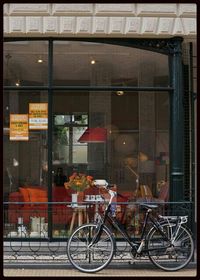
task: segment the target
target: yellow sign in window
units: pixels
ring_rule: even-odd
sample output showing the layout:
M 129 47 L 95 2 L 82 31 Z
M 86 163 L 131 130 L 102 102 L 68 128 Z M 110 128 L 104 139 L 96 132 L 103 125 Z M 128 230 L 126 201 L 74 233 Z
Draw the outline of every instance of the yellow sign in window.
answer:
M 29 103 L 29 129 L 35 130 L 33 129 L 40 130 L 44 130 L 48 129 L 48 103 Z
M 10 114 L 10 140 L 13 141 L 28 141 L 29 139 L 28 121 L 28 114 Z

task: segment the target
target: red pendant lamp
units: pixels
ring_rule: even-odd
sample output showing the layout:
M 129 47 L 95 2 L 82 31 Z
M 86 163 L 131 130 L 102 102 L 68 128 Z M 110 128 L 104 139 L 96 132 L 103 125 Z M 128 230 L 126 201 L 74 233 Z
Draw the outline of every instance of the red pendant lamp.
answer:
M 80 138 L 79 137 L 78 142 L 83 143 L 102 143 L 106 142 L 107 134 L 107 130 L 104 128 L 98 127 L 96 128 L 87 128 Z

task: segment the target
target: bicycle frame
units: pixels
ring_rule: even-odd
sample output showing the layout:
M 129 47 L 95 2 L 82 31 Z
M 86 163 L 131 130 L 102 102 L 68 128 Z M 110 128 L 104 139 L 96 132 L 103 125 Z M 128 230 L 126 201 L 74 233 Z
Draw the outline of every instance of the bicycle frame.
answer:
M 79 270 L 85 272 L 96 272 L 101 270 L 107 266 L 112 260 L 114 254 L 117 255 L 117 248 L 113 232 L 107 225 L 107 222 L 120 232 L 124 241 L 125 241 L 130 245 L 129 252 L 133 259 L 142 256 L 142 254 L 149 257 L 153 264 L 162 269 L 168 271 L 176 271 L 186 266 L 191 260 L 194 250 L 194 244 L 191 235 L 187 229 L 180 225 L 187 222 L 187 216 L 161 216 L 155 211 L 156 217 L 153 213 L 154 209 L 157 209 L 158 205 L 149 205 L 146 203 L 140 205 L 146 208 L 145 215 L 140 238 L 130 237 L 126 229 L 118 219 L 116 218 L 115 211 L 112 207 L 115 202 L 112 202 L 117 193 L 114 191 L 109 189 L 108 183 L 104 181 L 106 190 L 107 189 L 111 197 L 104 211 L 103 215 L 95 215 L 96 221 L 78 227 L 69 239 L 67 250 L 70 262 Z M 96 180 L 96 185 L 100 181 L 104 180 Z M 149 224 L 151 229 L 148 232 L 147 226 L 149 230 Z M 79 240 L 84 243 L 79 244 Z
M 148 209 L 145 214 L 145 217 L 141 235 L 139 244 L 137 243 L 131 240 L 131 239 L 127 233 L 123 228 L 123 226 L 119 220 L 112 216 L 111 211 L 111 205 L 110 202 L 105 212 L 103 219 L 100 224 L 100 226 L 96 235 L 93 240 L 90 244 L 89 246 L 91 246 L 96 242 L 97 242 L 99 237 L 100 237 L 102 227 L 106 222 L 108 220 L 110 224 L 111 224 L 121 233 L 124 238 L 129 244 L 133 250 L 135 250 L 138 254 L 142 252 L 147 252 L 156 249 L 149 249 L 147 250 L 143 249 L 143 245 L 145 240 L 145 233 L 148 220 L 150 220 L 154 226 L 160 233 L 166 241 L 168 241 L 171 246 L 171 241 L 162 229 L 162 225 L 152 216 L 149 214 L 153 211 L 150 209 Z
M 148 222 L 148 219 L 152 222 L 153 226 L 158 230 L 163 237 L 164 240 L 168 241 L 171 246 L 171 241 L 162 229 L 162 225 L 152 216 L 150 215 L 152 211 L 152 209 L 148 209 L 145 214 L 145 218 L 139 243 L 135 243 L 134 240 L 133 242 L 127 233 L 123 228 L 123 226 L 119 220 L 112 216 L 111 209 L 112 201 L 115 196 L 116 196 L 116 192 L 112 191 L 113 190 L 108 190 L 108 191 L 110 195 L 111 196 L 107 207 L 104 213 L 104 215 L 103 219 L 100 223 L 98 230 L 92 241 L 89 245 L 89 247 L 93 245 L 94 243 L 98 242 L 101 232 L 103 226 L 106 222 L 108 220 L 110 224 L 112 224 L 122 235 L 129 244 L 133 250 L 134 249 L 137 253 L 146 252 L 144 251 L 156 250 L 154 249 L 143 250 L 143 246 L 145 241 L 144 235 L 145 236 L 146 227 Z

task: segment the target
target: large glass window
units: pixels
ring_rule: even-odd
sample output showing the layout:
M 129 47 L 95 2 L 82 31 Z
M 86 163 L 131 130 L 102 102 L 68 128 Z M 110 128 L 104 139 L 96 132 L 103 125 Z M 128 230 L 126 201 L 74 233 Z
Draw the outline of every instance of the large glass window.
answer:
M 160 54 L 139 49 L 109 44 L 69 41 L 54 41 L 54 48 L 53 71 L 53 85 L 90 85 L 137 86 L 149 86 L 158 85 L 167 86 L 169 85 L 168 74 L 168 57 Z
M 80 91 L 67 93 L 63 91 L 53 93 L 54 134 L 53 137 L 53 166 L 63 167 L 62 168 L 66 176 L 72 175 L 74 171 L 84 172 L 96 178 L 104 178 L 118 185 L 120 191 L 127 191 L 134 192 L 136 188 L 136 179 L 134 172 L 140 174 L 140 183 L 149 185 L 153 194 L 157 195 L 157 182 L 160 180 L 168 180 L 168 174 L 169 162 L 168 158 L 169 148 L 169 98 L 168 93 L 162 92 L 124 92 L 112 91 L 94 92 L 96 91 L 84 92 Z M 95 141 L 95 138 L 91 141 L 79 142 L 80 137 L 84 134 L 86 128 L 92 129 L 97 128 L 104 128 L 106 132 L 106 136 L 102 142 Z
M 9 228 L 8 233 L 17 231 L 18 224 L 23 222 L 26 227 L 28 237 L 38 237 L 37 232 L 41 233 L 41 223 L 43 236 L 47 237 L 49 218 L 53 237 L 62 237 L 67 235 L 77 223 L 82 222 L 86 217 L 93 220 L 95 209 L 79 212 L 74 209 L 71 204 L 75 190 L 68 184 L 73 174 L 78 173 L 89 175 L 96 179 L 105 179 L 117 185 L 119 193 L 133 199 L 137 200 L 138 188 L 137 180 L 139 177 L 139 186 L 144 186 L 145 197 L 159 198 L 161 182 L 169 182 L 169 93 L 167 89 L 169 85 L 168 64 L 167 56 L 145 50 L 122 46 L 98 43 L 71 41 L 36 41 L 6 42 L 4 46 L 4 102 L 3 109 L 4 165 L 3 169 L 4 195 L 4 200 L 11 202 L 27 202 L 29 204 L 9 205 L 5 221 Z M 141 91 L 140 87 L 159 87 L 167 87 L 165 91 Z M 52 198 L 53 205 L 51 209 L 47 207 L 48 198 Z M 99 86 L 115 87 L 108 90 L 99 90 Z M 84 192 L 82 199 L 87 196 L 88 188 L 83 188 Z M 90 188 L 89 195 L 98 195 L 94 190 Z M 79 86 L 77 90 L 68 88 L 68 86 Z M 118 86 L 123 86 L 123 90 L 117 90 Z M 47 57 L 52 57 L 52 61 L 48 62 Z M 52 77 L 52 81 L 48 81 L 48 77 Z M 29 90 L 22 87 L 29 86 Z M 135 86 L 130 90 L 129 86 Z M 53 48 L 49 47 L 52 42 Z

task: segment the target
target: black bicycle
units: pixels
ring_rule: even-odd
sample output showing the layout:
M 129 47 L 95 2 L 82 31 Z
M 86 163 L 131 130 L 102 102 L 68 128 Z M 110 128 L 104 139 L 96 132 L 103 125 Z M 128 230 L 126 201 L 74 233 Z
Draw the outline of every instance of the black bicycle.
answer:
M 146 209 L 145 213 L 145 217 L 140 239 L 139 241 L 133 240 L 129 237 L 126 231 L 121 224 L 115 217 L 112 200 L 116 196 L 116 192 L 110 188 L 114 187 L 107 184 L 103 187 L 110 193 L 110 200 L 102 216 L 99 216 L 98 221 L 94 223 L 83 224 L 72 233 L 67 244 L 67 252 L 69 260 L 74 267 L 83 272 L 97 272 L 107 267 L 111 261 L 116 250 L 116 242 L 113 234 L 105 224 L 108 220 L 122 235 L 131 247 L 131 254 L 133 258 L 144 255 L 148 255 L 149 258 L 157 267 L 167 271 L 176 271 L 185 267 L 190 261 L 193 255 L 194 249 L 194 244 L 191 234 L 184 224 L 187 224 L 187 216 L 163 216 L 156 213 L 156 219 L 152 213 L 157 209 L 158 205 L 144 204 L 140 205 Z M 145 233 L 149 219 L 152 224 L 152 226 L 147 235 Z

